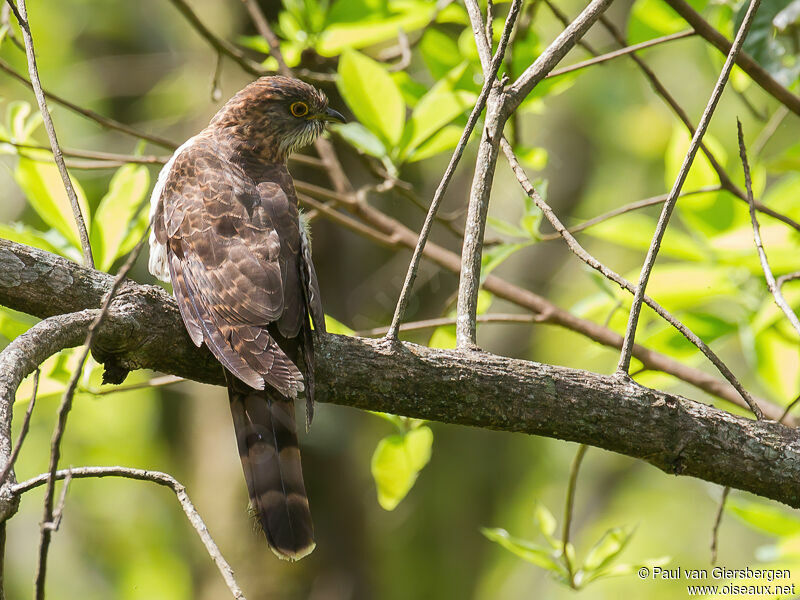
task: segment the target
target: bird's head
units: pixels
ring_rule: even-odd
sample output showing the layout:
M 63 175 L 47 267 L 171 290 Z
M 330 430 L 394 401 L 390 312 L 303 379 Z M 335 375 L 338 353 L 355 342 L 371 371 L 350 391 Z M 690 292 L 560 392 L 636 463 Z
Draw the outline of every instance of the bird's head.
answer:
M 281 163 L 294 151 L 313 142 L 323 131 L 327 122 L 345 122 L 344 116 L 328 106 L 328 100 L 324 93 L 312 86 L 297 79 L 279 76 L 267 76 L 258 79 L 241 90 L 224 105 L 211 121 L 210 126 L 233 136 L 239 143 L 247 145 L 264 159 Z

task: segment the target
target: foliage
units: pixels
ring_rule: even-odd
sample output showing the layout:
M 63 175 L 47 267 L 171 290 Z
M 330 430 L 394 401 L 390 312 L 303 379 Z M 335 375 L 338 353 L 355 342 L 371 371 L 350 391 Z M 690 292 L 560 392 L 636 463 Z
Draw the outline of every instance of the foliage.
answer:
M 707 539 L 715 507 L 696 500 L 697 484 L 664 478 L 650 469 L 628 479 L 608 454 L 586 482 L 602 513 L 575 536 L 593 541 L 578 562 L 575 548 L 556 537 L 557 522 L 545 505 L 559 501 L 565 451 L 559 443 L 436 426 L 437 460 L 431 460 L 434 425 L 385 413 L 367 420 L 323 406 L 302 452 L 322 474 L 308 485 L 324 534 L 353 546 L 372 575 L 367 585 L 344 558 L 326 556 L 299 577 L 270 569 L 259 547 L 247 545 L 240 558 L 279 583 L 262 593 L 280 599 L 325 594 L 329 579 L 378 598 L 484 598 L 563 597 L 592 583 L 592 598 L 637 597 L 643 589 L 631 572 L 665 562 L 638 558 L 668 553 L 687 566 L 707 560 Z M 284 0 L 267 11 L 289 67 L 320 73 L 332 105 L 354 117 L 331 131 L 355 185 L 391 182 L 364 198 L 416 229 L 420 215 L 399 189 L 405 184 L 426 207 L 481 88 L 482 76 L 472 31 L 463 3 L 426 0 Z M 541 196 L 572 227 L 620 206 L 670 189 L 689 146 L 689 135 L 626 58 L 544 80 L 525 101 L 504 132 Z M 169 5 L 116 2 L 105 6 L 59 2 L 32 15 L 45 86 L 100 112 L 182 140 L 201 129 L 214 109 L 207 100 L 214 57 Z M 768 293 L 754 245 L 747 205 L 728 191 L 716 189 L 680 198 L 647 291 L 723 356 L 748 388 L 782 406 L 800 394 L 800 340 Z M 179 599 L 220 595 L 206 584 L 208 567 L 163 501 L 129 483 L 73 483 L 64 527 L 57 537 L 64 569 L 52 578 L 70 583 L 63 597 Z M 201 421 L 214 402 L 185 408 L 196 388 L 174 403 L 172 393 L 147 389 L 123 393 L 101 383 L 101 368 L 91 361 L 84 370 L 65 448 L 70 464 L 113 463 L 162 468 L 189 477 L 201 510 L 244 504 L 244 495 L 223 499 L 224 470 L 236 468 L 234 447 L 224 469 L 215 467 L 228 418 Z M 499 160 L 480 276 L 499 274 L 570 309 L 572 314 L 623 332 L 631 297 L 554 246 L 541 214 Z M 2 80 L 5 116 L 0 125 L 0 153 L 25 207 L 3 209 L 0 236 L 78 261 L 82 256 L 70 206 L 29 96 Z M 757 200 L 796 221 L 800 219 L 800 129 L 790 114 L 772 134 L 767 120 L 779 107 L 738 68 L 704 143 L 736 185 L 744 187 L 732 123 L 736 115 L 744 121 Z M 408 261 L 365 246 L 319 221 L 315 252 L 325 295 L 328 331 L 344 335 L 388 321 Z M 98 267 L 111 273 L 147 229 L 147 199 L 157 169 L 131 163 L 100 171 L 71 170 Z M 480 324 L 481 339 L 492 352 L 610 372 L 618 355 L 561 329 Z M 766 565 L 797 565 L 800 560 L 800 530 L 795 514 L 733 494 L 726 510 L 747 527 L 724 526 L 726 560 L 750 560 L 754 529 L 772 540 L 754 555 Z M 639 52 L 696 121 L 724 57 L 696 37 Z M 777 80 L 797 93 L 800 68 L 797 53 L 799 0 L 764 0 L 744 49 Z M 660 207 L 627 211 L 591 226 L 578 236 L 588 251 L 635 283 Z M 65 351 L 43 363 L 38 408 L 17 472 L 27 477 L 46 468 L 52 413 L 77 358 Z M 501 74 L 514 80 L 563 28 L 543 4 L 527 0 Z M 629 44 L 639 43 L 689 28 L 662 0 L 635 0 L 625 25 Z M 635 341 L 685 364 L 705 368 L 705 358 L 679 334 L 645 307 Z M 145 149 L 76 119 L 52 103 L 59 135 L 70 146 L 142 153 Z M 232 17 L 234 5 L 194 2 L 203 21 L 276 67 L 266 41 Z M 760 213 L 761 231 L 776 276 L 798 270 L 800 235 L 784 224 Z M 417 286 L 409 318 L 455 317 L 452 280 L 437 271 Z M 692 0 L 691 5 L 730 39 L 742 18 L 747 2 Z M 720 186 L 713 162 L 700 152 L 683 191 Z M 485 537 L 511 552 L 493 552 L 474 525 L 499 520 L 515 532 L 529 525 L 531 496 L 538 539 L 516 538 L 503 529 L 482 529 Z M 9 342 L 36 322 L 31 317 L 0 307 L 0 342 Z M 471 171 L 462 165 L 448 193 L 446 209 L 458 214 L 468 195 Z M 28 559 L 11 553 L 6 573 L 13 581 L 11 597 L 27 594 Z M 447 325 L 408 338 L 439 348 L 455 348 L 455 326 Z M 24 59 L 7 36 L 17 28 L 0 28 L 3 58 L 24 71 Z M 635 380 L 651 387 L 675 388 L 679 382 L 664 373 L 641 372 Z M 506 303 L 481 289 L 478 313 L 507 310 Z M 231 94 L 243 80 L 226 58 L 221 83 Z M 496 1 L 492 31 L 497 43 L 509 2 Z M 789 282 L 782 288 L 790 306 L 800 309 L 800 282 Z M 166 67 L 164 57 L 197 57 L 199 68 Z M 362 479 L 372 475 L 378 500 L 361 501 Z M 646 593 L 660 600 L 686 591 L 666 584 Z M 295 175 L 325 187 L 325 177 L 290 165 Z M 606 37 L 589 35 L 590 44 L 604 52 L 616 49 Z M 586 3 L 557 2 L 561 11 L 574 16 Z M 33 388 L 29 378 L 19 391 L 18 405 L 25 406 Z M 133 373 L 127 385 L 148 385 L 150 373 Z M 436 230 L 441 245 L 458 248 L 462 242 Z M 479 121 L 465 155 L 468 164 L 482 126 Z M 576 63 L 590 55 L 578 48 L 562 62 Z M 146 70 L 134 55 L 159 57 Z M 628 525 L 631 513 L 640 521 L 638 534 Z M 185 431 L 197 425 L 202 444 Z M 543 572 L 558 584 L 539 582 Z M 208 527 L 226 529 L 220 519 Z

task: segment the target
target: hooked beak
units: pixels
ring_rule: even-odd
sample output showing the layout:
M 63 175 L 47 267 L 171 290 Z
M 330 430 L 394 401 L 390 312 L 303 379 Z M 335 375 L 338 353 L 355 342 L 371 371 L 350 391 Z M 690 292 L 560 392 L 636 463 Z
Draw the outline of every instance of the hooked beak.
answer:
M 340 113 L 332 108 L 328 107 L 325 111 L 321 117 L 325 122 L 336 122 L 344 124 L 346 121 L 345 117 Z

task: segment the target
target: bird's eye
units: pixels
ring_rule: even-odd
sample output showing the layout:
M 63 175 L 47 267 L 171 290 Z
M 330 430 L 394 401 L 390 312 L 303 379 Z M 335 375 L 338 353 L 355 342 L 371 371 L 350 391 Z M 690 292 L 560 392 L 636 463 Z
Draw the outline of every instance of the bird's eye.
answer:
M 307 115 L 309 111 L 308 105 L 304 102 L 299 101 L 291 104 L 290 107 L 291 114 L 295 117 L 303 117 Z

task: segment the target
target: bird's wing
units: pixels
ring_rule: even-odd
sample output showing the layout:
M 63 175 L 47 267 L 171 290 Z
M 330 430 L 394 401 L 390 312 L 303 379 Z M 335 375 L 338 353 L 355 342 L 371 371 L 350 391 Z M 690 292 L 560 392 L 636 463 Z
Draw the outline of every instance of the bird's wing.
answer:
M 268 333 L 266 327 L 270 323 L 282 320 L 291 292 L 292 267 L 286 262 L 292 248 L 284 248 L 283 230 L 287 230 L 287 242 L 291 244 L 290 208 L 281 210 L 278 197 L 266 203 L 259 188 L 239 167 L 219 157 L 209 142 L 198 141 L 176 156 L 162 191 L 161 224 L 167 244 L 168 264 L 176 298 L 188 330 L 197 344 L 200 335 L 220 362 L 239 379 L 258 390 L 269 384 L 286 396 L 293 397 L 303 388 L 302 377 L 297 368 Z M 299 236 L 295 220 L 295 236 Z

